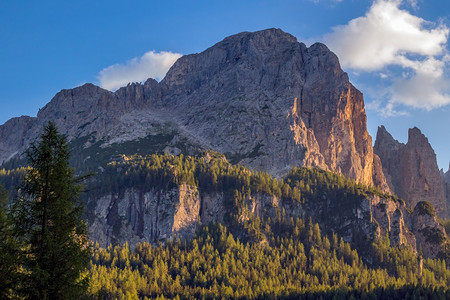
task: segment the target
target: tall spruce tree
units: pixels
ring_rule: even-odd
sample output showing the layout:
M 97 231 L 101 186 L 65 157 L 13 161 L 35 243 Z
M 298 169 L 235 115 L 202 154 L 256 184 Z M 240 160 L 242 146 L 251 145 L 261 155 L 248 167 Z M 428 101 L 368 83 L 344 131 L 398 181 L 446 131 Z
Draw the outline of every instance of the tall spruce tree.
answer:
M 15 234 L 19 239 L 24 253 L 23 268 L 24 275 L 21 284 L 23 294 L 26 298 L 35 299 L 75 299 L 84 294 L 88 286 L 87 268 L 89 263 L 89 248 L 87 244 L 87 233 L 86 224 L 81 219 L 83 207 L 78 201 L 80 188 L 68 163 L 69 155 L 68 145 L 64 136 L 60 135 L 54 123 L 50 121 L 42 133 L 40 141 L 33 144 L 27 152 L 28 161 L 31 168 L 27 172 L 14 208 L 15 227 Z

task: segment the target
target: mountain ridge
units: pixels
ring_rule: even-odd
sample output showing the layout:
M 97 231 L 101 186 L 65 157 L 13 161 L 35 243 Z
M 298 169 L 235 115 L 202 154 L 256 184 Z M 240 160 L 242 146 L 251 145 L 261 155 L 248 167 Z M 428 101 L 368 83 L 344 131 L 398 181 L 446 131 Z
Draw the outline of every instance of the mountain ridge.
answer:
M 275 28 L 252 33 L 244 32 L 227 38 L 201 53 L 183 56 L 173 65 L 160 83 L 150 79 L 143 84 L 130 84 L 113 93 L 88 84 L 69 90 L 62 90 L 39 112 L 37 118 L 26 125 L 31 128 L 16 138 L 8 138 L 9 126 L 2 125 L 4 134 L 0 136 L 0 161 L 4 161 L 17 151 L 23 150 L 38 134 L 38 128 L 46 121 L 53 119 L 60 129 L 70 140 L 92 134 L 96 141 L 116 139 L 122 141 L 142 138 L 153 132 L 152 125 L 169 123 L 184 136 L 191 137 L 206 148 L 243 157 L 239 162 L 252 168 L 263 170 L 277 176 L 284 174 L 293 166 L 315 166 L 341 173 L 360 182 L 373 184 L 373 172 L 378 174 L 375 184 L 387 188 L 381 170 L 374 171 L 373 154 L 370 137 L 366 128 L 366 118 L 362 94 L 353 87 L 340 67 L 337 57 L 323 44 L 317 43 L 308 48 L 294 37 Z M 147 117 L 142 118 L 143 112 L 148 113 Z M 134 131 L 133 126 L 142 130 Z

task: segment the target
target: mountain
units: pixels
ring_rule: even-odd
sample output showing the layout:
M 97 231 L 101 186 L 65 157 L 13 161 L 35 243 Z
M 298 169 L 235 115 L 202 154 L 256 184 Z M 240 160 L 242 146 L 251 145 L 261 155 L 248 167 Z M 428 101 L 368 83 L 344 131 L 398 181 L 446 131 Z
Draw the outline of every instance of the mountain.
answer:
M 404 144 L 397 141 L 387 131 L 383 125 L 378 130 L 374 148 L 374 152 L 380 157 L 384 173 L 390 188 L 394 193 L 405 200 L 408 207 L 414 208 L 418 202 L 425 200 L 431 202 L 436 209 L 438 216 L 442 217 L 446 216 L 447 210 L 445 188 L 443 182 L 437 163 L 435 153 L 427 139 L 417 127 L 408 130 L 408 142 Z
M 318 43 L 308 48 L 294 37 L 278 29 L 239 33 L 227 38 L 201 53 L 183 56 L 171 68 L 161 83 L 149 78 L 144 84 L 134 83 L 113 92 L 88 84 L 60 92 L 33 118 L 24 116 L 10 120 L 0 127 L 0 159 L 7 170 L 23 165 L 23 152 L 39 135 L 45 123 L 52 120 L 68 138 L 72 152 L 72 164 L 80 174 L 90 169 L 98 174 L 83 196 L 88 208 L 86 214 L 91 238 L 103 244 L 146 241 L 154 243 L 167 239 L 192 236 L 202 224 L 219 222 L 227 224 L 238 237 L 264 242 L 260 229 L 281 214 L 288 218 L 312 218 L 322 226 L 325 233 L 337 232 L 348 242 L 363 249 L 373 240 L 388 235 L 392 245 L 409 245 L 415 252 L 421 248 L 427 257 L 445 256 L 445 248 L 448 244 L 443 227 L 439 224 L 433 207 L 423 203 L 410 211 L 403 201 L 389 194 L 389 186 L 384 174 L 384 163 L 374 152 L 371 138 L 367 131 L 363 95 L 350 83 L 347 75 L 340 67 L 338 59 L 325 45 Z M 19 173 L 0 171 L 0 178 L 18 178 Z
M 347 74 L 341 69 L 337 58 L 325 45 L 318 43 L 308 48 L 294 37 L 278 29 L 271 29 L 252 33 L 245 32 L 227 38 L 202 53 L 184 56 L 177 61 L 160 83 L 150 79 L 144 84 L 131 84 L 113 93 L 90 84 L 60 92 L 38 113 L 37 118 L 22 117 L 8 122 L 0 127 L 0 161 L 6 161 L 17 153 L 21 153 L 30 142 L 34 140 L 43 124 L 49 120 L 54 120 L 63 133 L 72 141 L 86 136 L 84 149 L 96 143 L 103 148 L 112 144 L 138 140 L 153 135 L 173 135 L 169 143 L 172 151 L 181 152 L 175 145 L 177 140 L 183 139 L 194 147 L 226 153 L 231 161 L 278 176 L 284 175 L 294 166 L 318 167 L 339 173 L 365 184 L 375 184 L 386 190 L 387 186 L 377 157 L 373 155 L 372 140 L 366 129 L 366 116 L 362 94 L 349 82 Z

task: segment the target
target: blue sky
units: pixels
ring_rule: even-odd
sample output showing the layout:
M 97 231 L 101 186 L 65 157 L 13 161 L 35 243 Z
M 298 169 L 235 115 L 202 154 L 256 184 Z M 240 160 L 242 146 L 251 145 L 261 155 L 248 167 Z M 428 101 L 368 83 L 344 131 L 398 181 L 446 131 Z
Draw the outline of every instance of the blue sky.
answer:
M 450 159 L 450 55 L 449 50 L 450 0 L 354 0 L 190 1 L 83 1 L 41 1 L 1 0 L 0 5 L 0 119 L 0 125 L 13 116 L 34 115 L 60 90 L 91 82 L 112 90 L 129 81 L 140 81 L 148 77 L 162 78 L 168 68 L 179 55 L 200 52 L 229 35 L 244 31 L 254 31 L 274 27 L 283 29 L 308 45 L 316 41 L 323 42 L 339 55 L 343 69 L 348 72 L 352 83 L 365 94 L 369 133 L 375 138 L 377 126 L 383 124 L 396 139 L 406 143 L 408 128 L 417 126 L 425 133 L 437 154 L 439 167 L 447 169 Z

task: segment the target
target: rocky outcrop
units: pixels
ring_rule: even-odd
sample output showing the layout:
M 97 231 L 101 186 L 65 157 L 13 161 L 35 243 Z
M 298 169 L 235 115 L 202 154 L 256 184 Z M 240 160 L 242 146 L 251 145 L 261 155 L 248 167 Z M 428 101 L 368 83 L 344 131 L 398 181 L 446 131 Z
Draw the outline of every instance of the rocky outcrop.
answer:
M 391 244 L 396 246 L 405 245 L 411 245 L 413 249 L 416 249 L 416 241 L 415 237 L 409 228 L 411 228 L 411 221 L 409 218 L 409 214 L 404 204 L 405 203 L 390 201 L 381 197 L 374 196 L 372 203 L 372 208 L 373 218 L 377 221 L 379 233 L 381 237 L 389 236 Z
M 295 202 L 262 193 L 257 193 L 247 196 L 245 209 L 241 210 L 239 221 L 243 224 L 254 215 L 263 219 L 269 217 L 275 220 L 278 212 L 283 211 L 288 219 L 291 217 L 310 218 L 315 222 L 319 222 L 322 230 L 326 233 L 336 233 L 359 249 L 367 249 L 370 242 L 377 238 L 389 236 L 391 245 L 396 246 L 409 245 L 417 252 L 421 251 L 425 257 L 438 257 L 446 244 L 445 231 L 438 221 L 432 204 L 419 201 L 413 213 L 408 212 L 404 203 L 375 195 L 363 197 L 356 201 L 350 198 L 332 202 L 324 193 L 320 201 L 316 201 L 312 204 Z M 90 238 L 103 246 L 110 244 L 122 244 L 126 242 L 133 248 L 138 242 L 146 241 L 154 244 L 167 239 L 191 237 L 200 225 L 218 222 L 226 224 L 225 215 L 227 211 L 225 202 L 231 200 L 221 193 L 208 194 L 200 192 L 197 188 L 183 184 L 170 190 L 152 190 L 148 192 L 143 192 L 130 188 L 120 195 L 110 194 L 90 202 L 88 216 Z
M 444 228 L 438 221 L 433 205 L 427 201 L 420 201 L 416 206 L 412 215 L 412 230 L 414 233 L 417 240 L 417 244 L 421 246 L 420 249 L 422 250 L 425 257 L 437 257 L 440 252 L 442 251 L 446 241 L 446 237 Z M 422 246 L 426 244 L 426 248 Z
M 126 240 L 132 246 L 144 241 L 155 243 L 161 240 L 170 239 L 177 235 L 185 238 L 193 235 L 200 221 L 200 197 L 197 189 L 184 185 L 169 191 L 154 190 L 144 193 L 132 189 L 126 191 L 121 197 L 111 194 L 94 201 L 95 208 L 88 213 L 89 227 L 89 237 L 104 246 L 117 243 L 123 244 Z
M 444 182 L 449 183 L 450 183 L 450 164 L 449 162 L 449 167 L 447 171 L 443 176 L 444 180 Z
M 427 138 L 422 134 L 418 128 L 413 128 L 408 131 L 408 142 L 405 144 L 399 142 L 392 137 L 383 126 L 378 128 L 377 136 L 374 148 L 374 152 L 380 157 L 384 173 L 391 190 L 401 198 L 405 199 L 408 207 L 413 208 L 421 201 L 430 201 L 436 209 L 438 216 L 443 217 L 446 215 L 446 200 L 443 182 L 438 168 L 434 151 L 429 143 Z
M 212 149 L 226 154 L 233 161 L 280 177 L 294 166 L 315 166 L 340 173 L 365 184 L 376 184 L 386 191 L 387 187 L 379 162 L 373 154 L 372 141 L 367 131 L 363 95 L 349 82 L 347 74 L 340 68 L 338 59 L 325 45 L 318 43 L 308 48 L 294 37 L 278 29 L 270 29 L 252 33 L 244 32 L 227 38 L 201 53 L 181 57 L 174 65 L 159 84 L 151 78 L 143 84 L 130 84 L 113 93 L 90 84 L 69 90 L 62 90 L 39 112 L 37 117 L 22 126 L 23 130 L 14 139 L 8 137 L 13 129 L 6 124 L 0 127 L 0 161 L 6 160 L 16 153 L 22 152 L 30 142 L 36 139 L 44 123 L 52 119 L 70 141 L 89 136 L 89 142 L 84 141 L 86 148 L 96 142 L 101 142 L 103 147 L 160 134 L 160 128 L 169 125 L 177 140 L 184 139 L 204 149 Z

